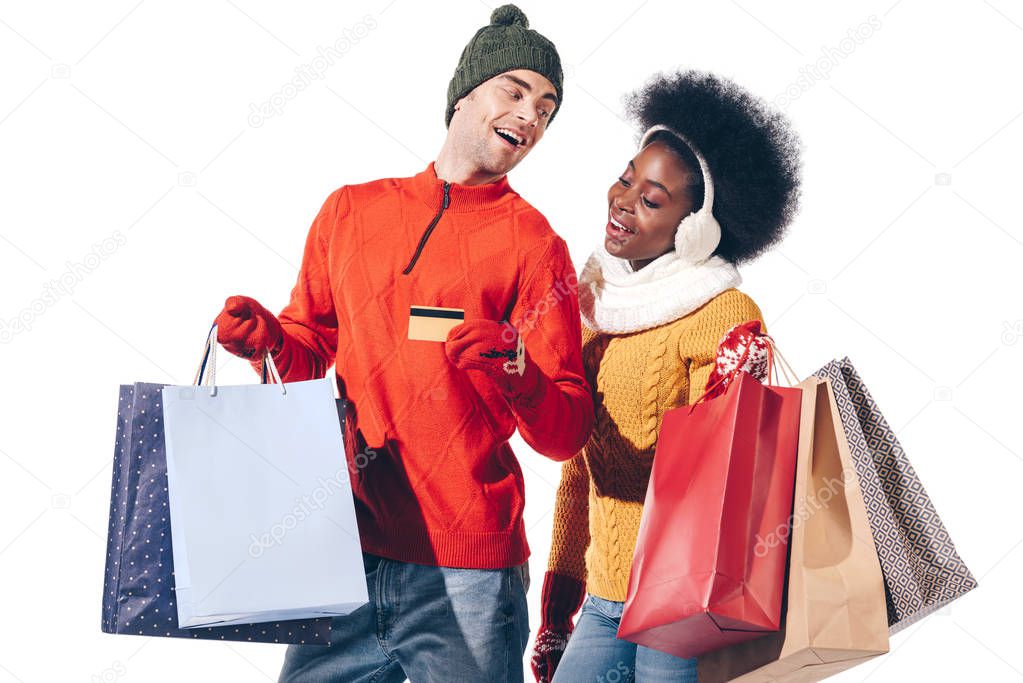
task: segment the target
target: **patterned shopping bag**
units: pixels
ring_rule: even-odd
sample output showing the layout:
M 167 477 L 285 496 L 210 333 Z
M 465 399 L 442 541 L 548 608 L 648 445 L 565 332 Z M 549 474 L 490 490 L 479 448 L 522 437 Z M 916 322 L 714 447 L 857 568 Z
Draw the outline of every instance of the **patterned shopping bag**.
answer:
M 893 634 L 960 597 L 977 586 L 977 582 L 959 555 L 941 519 L 901 445 L 849 359 L 844 358 L 829 363 L 814 374 L 830 379 L 860 482 L 875 544 L 885 579 L 889 628 Z

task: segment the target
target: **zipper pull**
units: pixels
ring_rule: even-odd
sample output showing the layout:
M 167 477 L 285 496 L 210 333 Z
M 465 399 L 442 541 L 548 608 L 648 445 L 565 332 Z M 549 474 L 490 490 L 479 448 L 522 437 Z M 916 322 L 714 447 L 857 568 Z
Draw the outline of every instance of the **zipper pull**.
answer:
M 419 258 L 426 243 L 436 226 L 445 210 L 449 207 L 451 183 L 444 180 L 442 205 L 437 212 L 430 224 L 429 224 L 421 237 L 416 250 L 408 264 L 402 272 L 403 275 L 407 275 L 411 272 Z

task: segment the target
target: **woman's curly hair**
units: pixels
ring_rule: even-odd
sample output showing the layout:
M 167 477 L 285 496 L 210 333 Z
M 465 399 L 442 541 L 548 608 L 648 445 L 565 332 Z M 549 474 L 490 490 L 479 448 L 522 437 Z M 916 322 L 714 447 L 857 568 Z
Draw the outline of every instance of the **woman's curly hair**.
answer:
M 684 135 L 706 159 L 714 185 L 713 214 L 722 228 L 722 238 L 715 254 L 735 264 L 752 260 L 780 239 L 797 210 L 800 180 L 800 143 L 787 118 L 764 101 L 729 80 L 706 72 L 687 70 L 674 73 L 657 75 L 643 87 L 626 97 L 626 111 L 645 130 L 654 125 L 664 125 Z M 695 172 L 700 170 L 691 156 L 682 158 Z M 675 149 L 672 143 L 661 134 L 655 134 L 650 140 L 662 139 Z M 702 202 L 702 188 L 697 206 Z

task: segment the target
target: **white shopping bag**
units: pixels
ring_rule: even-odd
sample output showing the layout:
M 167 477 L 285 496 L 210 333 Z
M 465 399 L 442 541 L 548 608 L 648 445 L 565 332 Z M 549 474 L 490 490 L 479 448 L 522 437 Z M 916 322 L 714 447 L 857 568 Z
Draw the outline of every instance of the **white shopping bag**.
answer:
M 264 357 L 264 384 L 220 387 L 215 384 L 216 325 L 207 340 L 202 363 L 193 386 L 168 386 L 162 390 L 176 603 L 179 627 L 184 628 L 345 615 L 368 601 L 360 541 L 333 388 L 329 378 L 282 384 L 269 354 Z M 277 383 L 266 384 L 268 369 Z

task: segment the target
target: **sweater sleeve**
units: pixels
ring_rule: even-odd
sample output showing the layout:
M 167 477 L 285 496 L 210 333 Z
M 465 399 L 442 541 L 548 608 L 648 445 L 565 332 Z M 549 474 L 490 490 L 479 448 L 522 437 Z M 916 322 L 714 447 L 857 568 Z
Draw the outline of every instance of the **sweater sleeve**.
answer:
M 543 248 L 534 249 L 524 268 L 525 276 L 520 283 L 517 298 L 509 319 L 518 330 L 530 358 L 540 370 L 540 386 L 536 392 L 537 399 L 513 406 L 519 431 L 526 443 L 539 453 L 556 460 L 566 460 L 579 452 L 589 436 L 593 421 L 593 404 L 590 388 L 584 376 L 581 355 L 581 321 L 576 287 L 577 281 L 566 243 L 555 235 Z
M 577 579 L 582 582 L 586 581 L 586 572 L 585 555 L 590 542 L 589 521 L 589 498 L 590 476 L 585 457 L 585 451 L 563 464 L 560 484 L 557 490 L 550 552 L 548 562 L 548 571 Z
M 688 364 L 689 369 L 688 406 L 699 399 L 705 392 L 708 379 L 715 365 L 718 346 L 720 341 L 729 330 L 736 325 L 751 320 L 761 320 L 763 331 L 767 332 L 761 311 L 755 302 L 747 295 L 737 290 L 727 290 L 711 301 L 698 315 L 691 326 L 679 337 L 679 352 L 683 362 Z
M 338 342 L 338 326 L 330 281 L 328 254 L 328 239 L 336 222 L 347 213 L 347 196 L 345 188 L 339 188 L 328 197 L 314 220 L 307 237 L 300 269 L 288 303 L 277 317 L 282 326 L 283 337 L 273 352 L 273 358 L 283 380 L 287 382 L 300 381 L 323 377 L 335 359 Z M 261 361 L 253 361 L 252 365 L 258 372 L 261 368 Z

